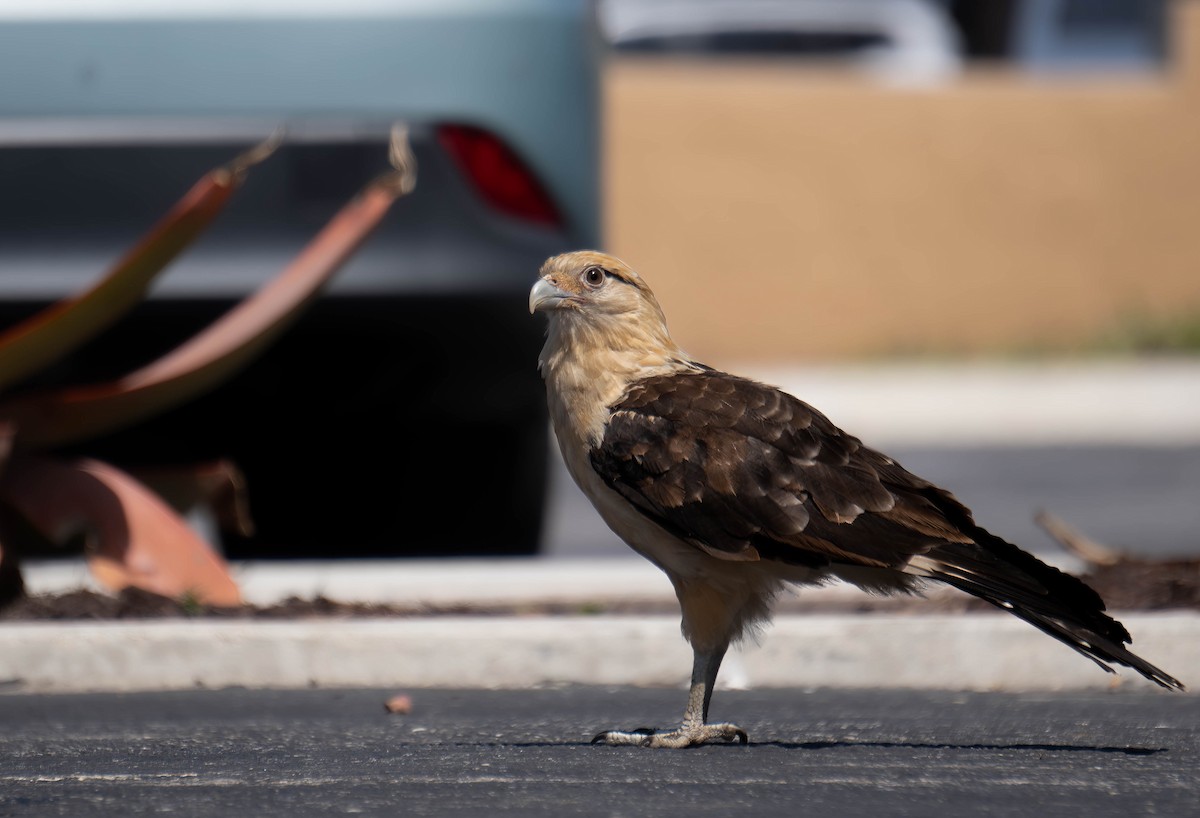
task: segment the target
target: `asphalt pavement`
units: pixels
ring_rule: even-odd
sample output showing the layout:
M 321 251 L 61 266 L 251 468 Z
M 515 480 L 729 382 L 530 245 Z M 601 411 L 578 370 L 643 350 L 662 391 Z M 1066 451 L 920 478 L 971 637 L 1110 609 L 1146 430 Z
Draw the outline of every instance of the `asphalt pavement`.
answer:
M 986 816 L 1196 816 L 1200 802 L 1200 698 L 1165 694 L 1019 694 L 785 689 L 718 693 L 713 715 L 737 722 L 750 733 L 750 746 L 714 746 L 682 751 L 592 746 L 587 741 L 599 729 L 670 724 L 684 704 L 682 689 L 573 687 L 497 692 L 463 689 L 410 689 L 411 714 L 386 714 L 383 704 L 395 689 L 255 691 L 237 689 L 170 693 L 0 696 L 0 816 L 221 815 L 604 816 L 679 815 Z

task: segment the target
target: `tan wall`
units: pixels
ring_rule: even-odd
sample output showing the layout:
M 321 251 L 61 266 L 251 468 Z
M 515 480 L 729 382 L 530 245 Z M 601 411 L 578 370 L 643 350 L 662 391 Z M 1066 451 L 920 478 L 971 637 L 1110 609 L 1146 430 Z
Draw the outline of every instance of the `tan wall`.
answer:
M 644 274 L 661 298 L 677 340 L 696 355 L 715 360 L 832 358 L 897 351 L 977 352 L 1046 345 L 1072 347 L 1133 316 L 1163 316 L 1200 308 L 1200 2 L 1185 0 L 1176 11 L 1177 56 L 1166 76 L 1039 79 L 1020 74 L 974 72 L 943 87 L 904 90 L 788 64 L 724 64 L 613 60 L 606 79 L 606 211 L 608 248 Z

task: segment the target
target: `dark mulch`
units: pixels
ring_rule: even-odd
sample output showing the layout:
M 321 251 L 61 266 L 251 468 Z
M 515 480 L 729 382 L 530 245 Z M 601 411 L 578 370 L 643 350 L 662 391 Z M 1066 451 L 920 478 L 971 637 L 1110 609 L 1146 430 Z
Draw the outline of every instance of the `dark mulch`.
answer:
M 153 619 L 157 618 L 212 617 L 236 619 L 265 618 L 286 618 L 320 616 L 383 616 L 398 613 L 381 606 L 341 603 L 320 597 L 310 600 L 290 599 L 268 607 L 245 605 L 234 607 L 216 607 L 171 598 L 134 588 L 128 588 L 111 595 L 81 589 L 60 594 L 18 597 L 0 610 L 0 620 Z
M 113 596 L 81 590 L 55 595 L 21 596 L 0 608 L 0 621 L 184 618 L 264 619 L 393 617 L 465 614 L 504 615 L 616 613 L 621 614 L 677 613 L 674 603 L 545 604 L 513 606 L 460 606 L 434 607 L 341 602 L 318 596 L 311 599 L 291 598 L 270 606 L 243 605 L 229 608 L 218 608 L 169 598 L 137 589 L 127 589 Z M 1112 611 L 1142 611 L 1180 609 L 1200 610 L 1200 560 L 1147 561 L 1123 559 L 1115 565 L 1095 567 L 1082 578 L 1103 596 Z M 992 610 L 991 606 L 960 593 L 934 594 L 927 599 L 913 597 L 883 598 L 864 595 L 848 609 L 859 612 L 945 613 L 972 610 Z M 791 612 L 833 612 L 827 607 L 816 607 L 801 594 L 781 601 L 779 610 Z
M 1124 559 L 1113 565 L 1095 567 L 1082 578 L 1099 592 L 1111 610 L 1143 610 L 1200 609 L 1200 559 L 1149 561 Z
M 416 605 L 412 606 L 337 601 L 321 596 L 309 599 L 293 597 L 272 605 L 260 606 L 247 604 L 231 607 L 218 607 L 170 598 L 135 588 L 127 588 L 115 594 L 79 590 L 58 594 L 19 597 L 0 608 L 0 621 L 29 620 L 117 620 L 172 618 L 264 619 L 406 617 L 472 614 L 479 615 L 587 614 L 592 613 L 651 613 L 675 609 L 655 603 L 619 603 L 607 606 L 551 603 L 502 606 L 449 605 L 441 606 Z

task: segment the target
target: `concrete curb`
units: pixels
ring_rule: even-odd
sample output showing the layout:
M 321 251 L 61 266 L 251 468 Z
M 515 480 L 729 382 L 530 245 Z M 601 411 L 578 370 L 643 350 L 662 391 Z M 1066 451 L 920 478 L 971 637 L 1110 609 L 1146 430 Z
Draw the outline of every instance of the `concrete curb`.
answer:
M 660 572 L 638 558 L 600 560 L 439 560 L 234 564 L 246 601 L 266 606 L 291 596 L 392 604 L 410 609 L 489 606 L 532 611 L 553 603 L 578 615 L 419 615 L 379 619 L 231 620 L 211 619 L 84 622 L 7 622 L 0 626 L 0 683 L 15 691 L 119 691 L 229 687 L 523 687 L 560 684 L 682 685 L 690 669 L 690 651 L 681 637 L 672 588 Z M 1140 688 L 1153 686 L 1130 671 L 1111 677 L 1030 626 L 1002 613 L 941 614 L 936 602 L 953 590 L 930 590 L 929 613 L 882 609 L 872 613 L 855 612 L 869 598 L 848 585 L 801 589 L 758 642 L 730 652 L 720 680 L 726 687 L 823 686 L 1001 690 Z M 1186 682 L 1200 685 L 1200 612 L 1119 614 L 1134 635 L 1138 653 Z M 92 584 L 82 562 L 30 564 L 26 574 L 32 593 L 60 592 Z M 584 611 L 618 603 L 640 603 L 667 615 L 582 615 Z
M 0 680 L 13 692 L 129 691 L 226 687 L 481 687 L 512 688 L 564 684 L 684 685 L 690 668 L 690 654 L 679 633 L 677 616 L 607 616 L 505 617 L 445 616 L 371 620 L 233 621 L 210 620 L 83 623 L 9 623 L 0 628 Z M 999 613 L 948 616 L 872 614 L 782 616 L 756 644 L 732 652 L 722 673 L 725 687 L 883 687 L 1016 691 L 1021 690 L 1146 689 L 1154 686 L 1129 671 L 1112 677 L 1026 624 Z M 1135 635 L 1138 652 L 1186 682 L 1200 680 L 1200 616 L 1193 613 L 1138 614 L 1120 616 Z

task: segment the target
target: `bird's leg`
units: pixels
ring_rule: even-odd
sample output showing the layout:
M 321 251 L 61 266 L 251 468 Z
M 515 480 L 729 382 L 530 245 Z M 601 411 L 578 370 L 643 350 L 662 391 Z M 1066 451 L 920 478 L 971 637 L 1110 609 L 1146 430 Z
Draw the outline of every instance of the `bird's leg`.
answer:
M 683 748 L 696 746 L 713 741 L 748 743 L 747 733 L 736 725 L 727 723 L 709 724 L 707 718 L 714 685 L 726 648 L 705 652 L 694 650 L 694 662 L 688 701 L 682 723 L 678 729 L 667 732 L 660 732 L 651 728 L 641 728 L 631 731 L 605 731 L 594 737 L 592 743 L 619 746 L 638 746 L 668 748 Z

